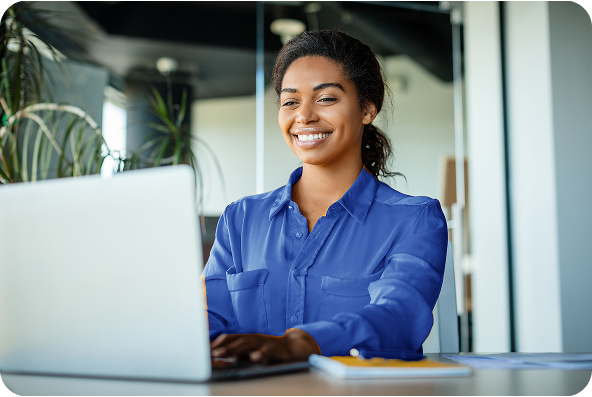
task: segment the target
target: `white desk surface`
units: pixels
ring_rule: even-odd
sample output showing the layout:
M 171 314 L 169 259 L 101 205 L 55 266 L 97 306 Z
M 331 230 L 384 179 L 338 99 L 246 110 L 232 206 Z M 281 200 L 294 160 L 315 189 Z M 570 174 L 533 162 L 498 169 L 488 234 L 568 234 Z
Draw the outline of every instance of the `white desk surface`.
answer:
M 446 378 L 353 380 L 340 380 L 315 369 L 300 372 L 257 378 L 206 383 L 179 383 L 140 381 L 110 380 L 67 377 L 2 374 L 3 383 L 13 392 L 20 395 L 499 395 L 572 395 L 581 391 L 590 381 L 592 371 L 544 369 L 534 370 L 475 370 L 470 377 Z M 592 393 L 592 383 L 588 388 Z

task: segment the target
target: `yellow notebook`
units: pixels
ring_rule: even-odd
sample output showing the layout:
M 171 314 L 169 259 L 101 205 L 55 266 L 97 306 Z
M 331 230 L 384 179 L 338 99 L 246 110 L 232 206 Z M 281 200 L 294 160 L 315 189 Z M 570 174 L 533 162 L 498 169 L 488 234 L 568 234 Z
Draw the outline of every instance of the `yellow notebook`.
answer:
M 314 354 L 309 357 L 309 362 L 312 366 L 320 369 L 340 378 L 383 378 L 406 377 L 440 377 L 467 376 L 471 374 L 471 368 L 464 365 L 452 362 L 445 362 L 437 361 L 426 358 L 416 361 L 407 361 L 396 359 L 391 359 L 375 358 L 367 359 L 349 356 L 341 356 L 327 357 Z

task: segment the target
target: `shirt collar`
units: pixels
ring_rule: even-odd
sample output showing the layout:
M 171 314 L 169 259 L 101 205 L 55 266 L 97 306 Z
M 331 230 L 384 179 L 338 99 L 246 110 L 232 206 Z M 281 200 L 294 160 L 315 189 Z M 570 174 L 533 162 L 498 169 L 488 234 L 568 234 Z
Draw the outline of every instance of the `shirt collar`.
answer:
M 349 214 L 359 223 L 363 225 L 371 205 L 373 201 L 378 187 L 378 183 L 372 175 L 364 169 L 362 169 L 355 182 L 338 201 Z
M 288 183 L 281 189 L 279 194 L 271 208 L 270 213 L 270 220 L 274 217 L 277 212 L 282 208 L 285 203 L 291 201 L 291 192 L 292 186 L 301 178 L 303 169 L 304 168 L 300 167 L 293 171 L 289 178 Z
M 354 183 L 337 202 L 359 223 L 363 225 L 370 207 L 373 201 L 378 187 L 378 183 L 372 175 L 363 168 Z M 270 211 L 270 221 L 285 204 L 291 200 L 291 192 L 292 186 L 302 177 L 302 167 L 299 167 L 291 174 L 287 184 L 281 190 Z

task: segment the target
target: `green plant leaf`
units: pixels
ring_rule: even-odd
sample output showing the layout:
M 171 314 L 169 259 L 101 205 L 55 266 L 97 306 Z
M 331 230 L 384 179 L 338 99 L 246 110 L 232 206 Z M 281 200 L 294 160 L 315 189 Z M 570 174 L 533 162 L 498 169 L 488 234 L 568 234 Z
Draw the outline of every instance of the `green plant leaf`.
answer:
M 161 162 L 164 155 L 170 143 L 170 141 L 166 139 L 163 139 L 160 145 L 156 148 L 157 152 L 157 154 L 154 160 L 153 165 L 154 167 L 161 166 Z
M 146 123 L 147 126 L 155 130 L 167 133 L 171 132 L 170 131 L 170 129 L 165 126 L 151 122 Z
M 182 143 L 182 142 L 179 137 L 175 141 L 175 149 L 173 157 L 173 165 L 176 165 L 181 163 Z
M 18 153 L 19 153 L 18 146 L 18 140 L 16 134 L 9 134 L 10 148 L 10 156 L 12 160 L 12 173 L 15 181 L 18 182 L 23 181 L 20 173 L 19 158 Z
M 61 154 L 58 160 L 58 176 L 59 178 L 67 176 L 71 176 L 69 171 L 71 167 L 67 158 L 66 159 L 67 147 L 70 136 L 74 127 L 75 117 L 74 115 L 70 114 L 68 120 L 65 130 L 65 133 L 61 145 L 60 144 Z
M 176 128 L 180 128 L 184 119 L 186 110 L 187 95 L 187 91 L 184 87 L 182 94 L 181 105 L 179 113 L 177 117 L 176 124 Z
M 174 121 L 174 107 L 172 97 L 172 91 L 171 87 L 170 78 L 169 76 L 166 76 L 167 82 L 167 108 L 168 112 L 167 115 L 168 120 L 173 121 Z
M 37 180 L 38 164 L 39 157 L 41 145 L 41 140 L 44 134 L 39 127 L 37 131 L 35 141 L 33 153 L 32 158 L 32 165 L 31 169 L 32 173 L 31 177 L 31 181 L 34 182 Z
M 167 108 L 160 94 L 156 88 L 157 87 L 151 86 L 151 88 L 154 98 L 152 99 L 151 97 L 151 101 L 153 104 L 154 109 L 156 110 L 160 113 L 164 112 L 165 116 L 166 114 L 166 110 Z
M 32 120 L 28 119 L 25 126 L 25 131 L 23 139 L 22 160 L 21 158 L 22 163 L 21 167 L 22 173 L 22 178 L 23 182 L 28 182 L 28 147 L 30 135 L 31 127 Z

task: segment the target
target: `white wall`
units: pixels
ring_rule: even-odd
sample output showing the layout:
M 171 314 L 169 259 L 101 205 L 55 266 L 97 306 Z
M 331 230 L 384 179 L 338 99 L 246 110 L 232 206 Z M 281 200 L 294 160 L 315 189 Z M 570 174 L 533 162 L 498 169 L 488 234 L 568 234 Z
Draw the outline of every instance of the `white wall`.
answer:
M 547 2 L 508 2 L 505 16 L 507 24 L 507 41 L 508 123 L 510 166 L 510 192 L 512 211 L 512 235 L 515 303 L 516 343 L 518 351 L 562 351 L 562 343 L 557 222 L 554 141 L 550 56 L 549 10 Z
M 441 156 L 454 156 L 453 103 L 452 83 L 441 83 L 407 56 L 388 57 L 384 62 L 387 77 L 398 78 L 403 77 L 407 85 L 405 90 L 393 90 L 394 107 L 385 107 L 378 123 L 391 138 L 396 156 L 394 169 L 404 173 L 408 182 L 399 177 L 393 186 L 403 192 L 415 195 L 425 195 L 438 198 L 438 176 Z M 205 171 L 205 204 L 204 211 L 206 215 L 220 215 L 225 206 L 243 196 L 255 194 L 255 96 L 215 99 L 195 101 L 192 105 L 192 133 L 211 146 L 222 166 L 228 194 L 224 196 L 212 162 L 208 161 Z M 285 184 L 291 172 L 300 165 L 300 161 L 287 146 L 277 122 L 278 107 L 272 87 L 268 87 L 265 96 L 265 111 L 264 190 L 269 191 Z
M 465 51 L 467 131 L 467 141 L 469 188 L 472 273 L 472 296 L 473 350 L 479 352 L 510 352 L 510 318 L 509 295 L 505 174 L 505 156 L 502 99 L 501 46 L 499 24 L 499 6 L 497 2 L 465 2 L 464 7 L 465 22 L 464 29 Z
M 225 183 L 227 194 L 223 192 L 222 185 L 213 161 L 203 149 L 196 146 L 199 163 L 202 168 L 202 176 L 204 183 L 204 215 L 209 216 L 219 216 L 228 204 L 246 195 L 251 195 L 255 193 L 255 100 L 253 96 L 227 99 L 213 99 L 194 101 L 191 108 L 192 134 L 207 143 L 213 150 L 221 167 Z
M 557 218 L 559 253 L 563 351 L 592 352 L 592 211 L 590 201 L 592 193 L 592 26 L 590 15 L 577 4 L 570 2 L 549 2 L 549 22 L 551 58 L 553 119 Z
M 388 83 L 392 88 L 394 105 L 391 109 L 388 105 L 383 110 L 384 114 L 377 121 L 377 125 L 385 131 L 391 140 L 394 149 L 395 161 L 391 169 L 403 173 L 407 179 L 397 178 L 394 184 L 388 181 L 391 186 L 404 193 L 414 195 L 423 195 L 440 199 L 439 172 L 442 157 L 454 156 L 454 103 L 452 83 L 444 83 L 436 78 L 407 56 L 392 56 L 384 59 L 383 63 Z M 396 89 L 396 80 L 404 82 L 402 89 Z
M 589 239 L 592 226 L 592 206 L 588 203 L 592 190 L 592 61 L 592 27 L 590 16 L 577 4 L 569 2 L 508 2 L 506 15 L 507 27 L 509 132 L 513 249 L 513 256 L 517 349 L 521 351 L 592 351 L 592 246 Z

